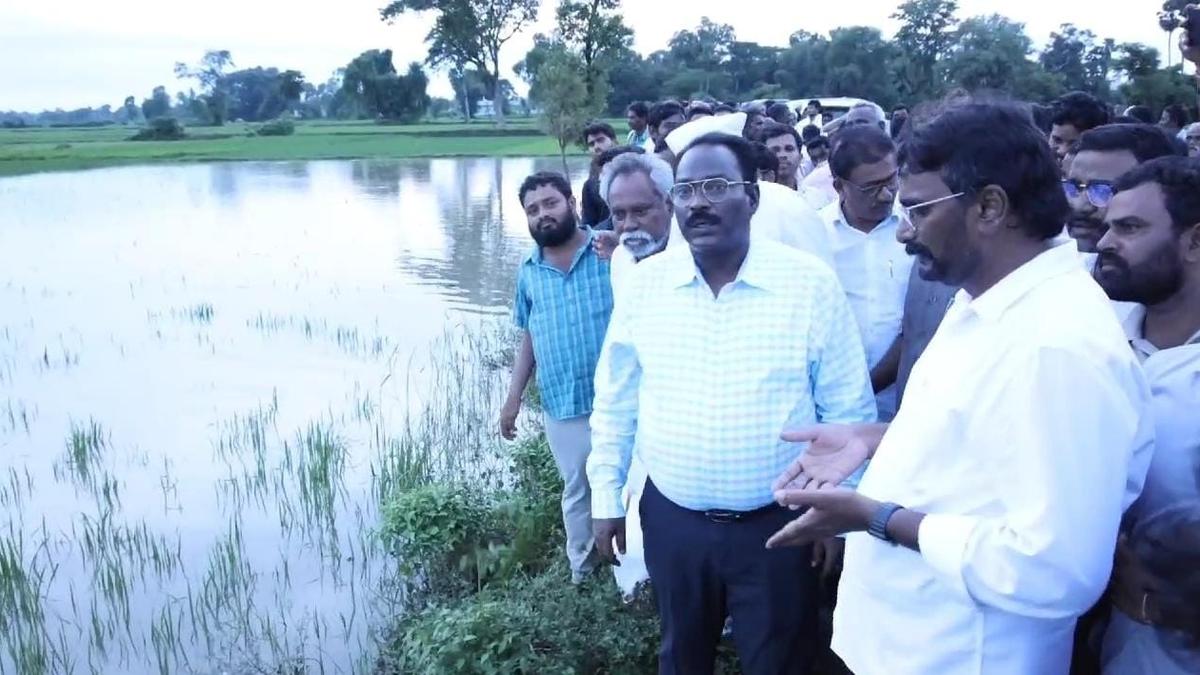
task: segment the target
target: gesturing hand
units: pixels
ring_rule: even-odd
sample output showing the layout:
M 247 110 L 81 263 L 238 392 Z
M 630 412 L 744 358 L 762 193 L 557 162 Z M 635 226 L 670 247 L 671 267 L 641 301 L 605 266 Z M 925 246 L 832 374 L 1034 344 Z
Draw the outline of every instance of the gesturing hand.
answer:
M 855 427 L 842 425 L 813 425 L 782 433 L 782 439 L 791 442 L 810 442 L 809 446 L 772 485 L 772 490 L 815 488 L 838 485 L 863 465 L 870 455 L 870 450 L 865 440 L 856 433 Z
M 809 508 L 800 516 L 771 536 L 766 543 L 767 548 L 805 545 L 847 533 L 866 530 L 873 515 L 880 504 L 852 490 L 844 488 L 827 488 L 818 490 L 808 489 L 777 491 L 776 498 L 782 504 Z

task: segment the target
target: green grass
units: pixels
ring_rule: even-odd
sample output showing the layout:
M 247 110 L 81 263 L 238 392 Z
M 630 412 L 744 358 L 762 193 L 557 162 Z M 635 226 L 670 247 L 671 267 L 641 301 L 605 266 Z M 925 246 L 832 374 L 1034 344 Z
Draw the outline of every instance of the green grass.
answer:
M 244 160 L 278 161 L 332 159 L 488 156 L 553 156 L 559 153 L 556 141 L 538 131 L 534 119 L 523 118 L 510 121 L 501 133 L 489 122 L 471 123 L 429 123 L 409 125 L 381 125 L 370 122 L 314 121 L 297 124 L 295 135 L 283 137 L 260 137 L 252 135 L 255 124 L 229 124 L 222 127 L 188 127 L 189 139 L 178 141 L 128 141 L 137 129 L 130 127 L 0 129 L 0 176 L 140 164 Z M 568 152 L 581 153 L 582 149 L 572 147 Z M 625 126 L 621 123 L 613 124 L 620 132 Z

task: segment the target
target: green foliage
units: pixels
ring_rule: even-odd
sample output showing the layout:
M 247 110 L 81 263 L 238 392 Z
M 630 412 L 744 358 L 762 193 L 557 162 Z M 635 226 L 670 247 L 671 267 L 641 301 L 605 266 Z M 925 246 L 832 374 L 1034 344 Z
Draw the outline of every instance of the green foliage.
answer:
M 413 62 L 405 75 L 398 75 L 392 61 L 392 51 L 371 49 L 362 53 L 348 64 L 344 71 L 341 90 L 348 99 L 355 102 L 360 116 L 411 123 L 423 117 L 429 105 L 430 99 L 427 93 L 428 79 L 419 64 Z
M 141 106 L 143 117 L 147 120 L 169 116 L 171 111 L 171 100 L 164 87 L 160 85 L 154 88 L 150 98 L 144 100 Z
M 541 107 L 540 124 L 544 131 L 558 141 L 565 174 L 566 168 L 566 148 L 576 141 L 589 120 L 600 111 L 599 102 L 604 98 L 590 99 L 585 84 L 578 74 L 582 68 L 582 62 L 578 57 L 564 50 L 560 50 L 549 55 L 538 72 L 536 78 L 537 99 Z M 602 97 L 608 92 L 598 92 Z
M 1190 77 L 1182 73 L 1178 66 L 1172 69 L 1156 70 L 1147 74 L 1132 77 L 1118 88 L 1126 101 L 1133 102 L 1149 106 L 1154 110 L 1160 110 L 1168 105 L 1175 104 L 1194 105 L 1196 98 L 1196 86 Z
M 1059 94 L 1062 86 L 1059 78 L 1045 71 L 1028 58 L 1033 49 L 1031 39 L 1024 33 L 1024 25 L 997 14 L 966 19 L 958 27 L 952 49 L 942 63 L 943 76 L 948 84 L 969 91 L 991 91 L 1004 92 L 1022 100 L 1047 100 Z
M 181 140 L 187 137 L 184 127 L 177 119 L 170 117 L 159 117 L 150 120 L 147 126 L 129 139 L 135 141 L 172 141 Z
M 569 50 L 578 55 L 583 64 L 583 71 L 588 100 L 595 100 L 602 91 L 607 91 L 607 70 L 621 51 L 631 49 L 633 40 L 633 31 L 626 25 L 618 12 L 620 8 L 620 0 L 562 0 L 556 12 L 558 38 Z
M 899 6 L 897 12 L 890 17 L 902 23 L 893 40 L 899 53 L 892 65 L 897 78 L 898 92 L 905 100 L 928 100 L 941 94 L 943 87 L 938 75 L 937 63 L 950 51 L 954 36 L 953 28 L 957 20 L 954 15 L 958 8 L 956 0 L 909 0 Z
M 291 119 L 282 118 L 266 122 L 256 130 L 256 134 L 260 136 L 289 136 L 295 133 L 295 124 Z
M 577 588 L 566 582 L 566 569 L 557 568 L 551 572 L 486 591 L 459 604 L 433 609 L 402 624 L 388 653 L 392 662 L 380 669 L 384 672 L 407 673 L 455 673 L 459 675 L 569 673 L 653 673 L 657 664 L 658 622 L 654 608 L 648 597 L 623 605 L 618 588 L 607 573 Z
M 430 46 L 427 61 L 432 66 L 448 65 L 461 71 L 468 65 L 474 66 L 485 79 L 493 94 L 497 123 L 503 123 L 503 92 L 500 75 L 500 53 L 503 46 L 526 25 L 536 20 L 540 0 L 394 0 L 381 10 L 381 19 L 390 22 L 406 14 L 430 12 L 435 15 L 434 25 L 426 39 Z

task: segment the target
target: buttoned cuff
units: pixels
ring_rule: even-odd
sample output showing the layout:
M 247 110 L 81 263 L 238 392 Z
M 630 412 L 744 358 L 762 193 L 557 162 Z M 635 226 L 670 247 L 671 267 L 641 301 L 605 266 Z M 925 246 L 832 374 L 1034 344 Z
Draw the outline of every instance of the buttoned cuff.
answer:
M 928 514 L 922 519 L 918 532 L 918 545 L 923 558 L 942 578 L 945 582 L 965 599 L 973 601 L 965 581 L 964 574 L 967 546 L 977 524 L 977 519 L 968 516 Z
M 592 491 L 592 509 L 591 518 L 596 519 L 625 518 L 626 512 L 622 497 L 622 490 L 619 488 L 614 491 L 601 489 Z

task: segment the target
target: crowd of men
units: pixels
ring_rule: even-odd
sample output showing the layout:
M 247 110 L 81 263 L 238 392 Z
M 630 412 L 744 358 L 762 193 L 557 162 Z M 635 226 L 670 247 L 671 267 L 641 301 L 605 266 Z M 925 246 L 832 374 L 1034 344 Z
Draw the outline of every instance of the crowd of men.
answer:
M 578 206 L 568 179 L 552 172 L 529 175 L 518 192 L 536 247 L 518 271 L 514 319 L 524 333 L 500 423 L 503 435 L 514 438 L 524 390 L 536 372 L 548 441 L 564 481 L 562 508 L 572 580 L 579 584 L 608 562 L 627 595 L 649 582 L 661 620 L 660 674 L 711 674 L 719 641 L 730 633 L 745 673 L 1044 675 L 1075 673 L 1179 675 L 1200 673 L 1200 129 L 1170 107 L 1158 123 L 1136 106 L 1117 116 L 1087 94 L 1072 93 L 1047 106 L 959 99 L 917 118 L 864 103 L 831 120 L 816 101 L 796 112 L 784 105 L 632 104 L 624 143 L 607 123 L 588 126 L 583 139 L 595 158 Z M 820 619 L 832 607 L 832 664 Z

